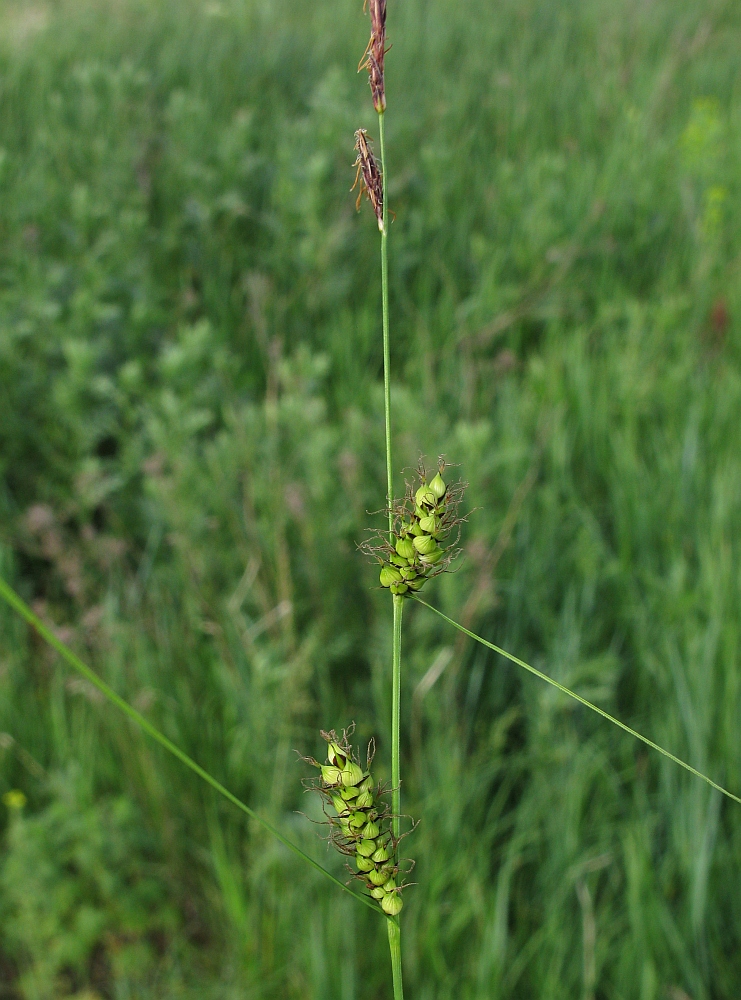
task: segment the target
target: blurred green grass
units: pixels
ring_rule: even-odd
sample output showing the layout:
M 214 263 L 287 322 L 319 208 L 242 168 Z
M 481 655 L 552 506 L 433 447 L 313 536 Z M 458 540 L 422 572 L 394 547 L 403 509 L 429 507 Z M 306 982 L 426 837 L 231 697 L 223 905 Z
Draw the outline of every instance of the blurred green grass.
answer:
M 362 740 L 376 734 L 380 774 L 388 760 L 390 609 L 355 549 L 384 495 L 377 234 L 369 212 L 356 217 L 351 194 L 354 128 L 376 129 L 365 81 L 354 74 L 369 31 L 358 3 L 218 2 L 4 3 L 0 9 L 0 526 L 2 571 L 100 672 L 194 758 L 328 865 L 335 865 L 305 818 L 296 751 L 318 753 L 317 728 L 357 722 Z M 399 467 L 444 452 L 471 484 L 463 567 L 429 592 L 437 606 L 570 685 L 737 792 L 741 785 L 739 646 L 741 493 L 739 7 L 728 2 L 407 1 L 389 7 L 388 114 L 395 433 Z M 741 812 L 662 760 L 413 607 L 406 618 L 403 706 L 405 808 L 423 821 L 410 844 L 418 879 L 404 911 L 407 985 L 411 998 L 734 998 L 741 978 Z M 0 995 L 33 1000 L 55 997 L 373 998 L 391 996 L 383 928 L 233 812 L 97 700 L 4 608 L 0 615 L 0 792 L 23 790 L 25 809 L 4 809 L 0 867 Z

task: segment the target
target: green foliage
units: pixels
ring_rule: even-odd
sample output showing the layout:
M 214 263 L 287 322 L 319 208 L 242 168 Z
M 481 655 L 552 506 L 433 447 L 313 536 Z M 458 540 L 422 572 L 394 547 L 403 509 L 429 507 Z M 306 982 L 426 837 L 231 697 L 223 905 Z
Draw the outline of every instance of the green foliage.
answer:
M 76 984 L 123 979 L 144 988 L 156 980 L 156 968 L 162 958 L 158 944 L 179 923 L 168 897 L 166 883 L 132 802 L 125 797 L 103 798 L 92 804 L 75 768 L 49 782 L 50 803 L 32 816 L 14 815 L 8 830 L 7 847 L 0 871 L 4 949 L 19 971 L 18 988 L 23 996 L 34 998 L 71 994 Z
M 297 810 L 314 808 L 299 792 L 295 751 L 318 756 L 317 729 L 357 721 L 360 744 L 377 735 L 376 777 L 389 759 L 389 601 L 356 548 L 385 500 L 377 230 L 371 213 L 353 213 L 353 130 L 376 125 L 363 78 L 353 72 L 369 32 L 358 3 L 62 2 L 46 5 L 4 3 L 0 11 L 0 509 L 1 570 L 103 675 L 203 766 L 342 876 Z M 406 2 L 388 5 L 387 118 L 395 456 L 400 467 L 444 451 L 470 485 L 463 567 L 429 586 L 429 599 L 737 791 L 741 786 L 738 663 L 741 516 L 738 51 L 741 17 L 733 4 L 521 1 Z M 549 997 L 731 998 L 737 994 L 741 812 L 483 648 L 471 648 L 410 600 L 406 614 L 402 708 L 405 810 L 422 819 L 414 844 L 416 886 L 403 910 L 407 990 L 419 1000 Z M 0 978 L 19 999 L 73 995 L 362 999 L 389 995 L 385 929 L 203 789 L 94 697 L 4 609 L 0 610 L 0 793 L 21 789 L 29 800 L 21 816 L 3 808 Z

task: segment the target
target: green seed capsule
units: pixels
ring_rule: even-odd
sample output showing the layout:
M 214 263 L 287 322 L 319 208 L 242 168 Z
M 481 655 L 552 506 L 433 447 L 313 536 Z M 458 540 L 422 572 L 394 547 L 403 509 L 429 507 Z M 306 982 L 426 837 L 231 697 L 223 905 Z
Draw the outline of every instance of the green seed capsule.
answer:
M 439 525 L 438 519 L 433 515 L 428 515 L 430 516 L 421 517 L 419 523 L 421 530 L 427 534 L 433 534 L 438 529 Z
M 441 499 L 445 494 L 447 487 L 439 472 L 429 484 L 429 489 L 434 495 L 437 500 Z
M 392 876 L 383 886 L 385 892 L 389 893 L 396 889 L 396 884 L 395 880 Z
M 348 808 L 347 804 L 343 798 L 339 795 L 333 795 L 331 799 L 333 805 L 337 813 L 340 814 L 344 813 Z
M 330 742 L 328 746 L 328 757 L 330 764 L 336 765 L 340 767 L 344 766 L 346 760 L 346 756 L 338 745 L 334 742 Z
M 394 554 L 389 557 L 391 562 L 397 567 L 401 569 L 409 565 L 408 559 L 398 554 Z
M 384 897 L 381 901 L 381 906 L 385 913 L 391 916 L 397 916 L 403 907 L 403 902 L 399 893 L 395 892 L 392 894 L 384 894 Z
M 359 871 L 366 873 L 375 870 L 373 862 L 368 858 L 364 857 L 360 854 L 356 852 L 355 860 L 356 866 Z
M 422 563 L 426 565 L 435 565 L 442 557 L 445 551 L 441 548 L 438 547 L 421 556 Z
M 373 804 L 374 799 L 372 793 L 368 791 L 361 791 L 356 800 L 355 804 L 357 809 L 365 809 L 370 808 Z
M 363 782 L 358 786 L 360 792 L 373 792 L 374 788 L 374 781 L 372 775 L 368 774 L 365 778 Z
M 407 583 L 396 583 L 391 585 L 391 593 L 396 596 L 404 594 L 408 589 Z
M 341 782 L 345 787 L 356 786 L 362 781 L 364 776 L 360 767 L 353 762 L 348 760 L 340 773 Z
M 325 784 L 332 786 L 337 785 L 340 781 L 341 770 L 337 767 L 332 765 L 323 765 L 321 768 L 322 778 Z
M 407 560 L 413 560 L 415 555 L 415 550 L 410 538 L 407 537 L 398 539 L 395 546 L 397 554 Z
M 357 853 L 364 857 L 369 858 L 374 854 L 377 848 L 375 840 L 362 839 L 357 847 Z
M 412 590 L 416 591 L 420 589 L 424 585 L 425 579 L 422 577 L 418 577 L 414 580 L 408 581 L 408 587 Z
M 367 818 L 365 813 L 361 811 L 357 811 L 352 814 L 350 818 L 350 825 L 356 828 L 363 827 L 366 823 Z
M 414 546 L 421 555 L 424 555 L 435 550 L 437 546 L 435 539 L 428 535 L 422 534 L 414 538 Z
M 434 506 L 436 502 L 436 495 L 427 484 L 423 483 L 416 492 L 415 499 L 416 504 L 420 506 L 426 504 L 430 506 Z
M 373 821 L 368 821 L 362 832 L 364 839 L 374 840 L 379 836 L 380 832 L 378 824 Z
M 374 869 L 368 872 L 367 875 L 368 880 L 375 886 L 382 886 L 388 881 L 388 873 L 384 870 Z
M 371 859 L 376 863 L 381 863 L 386 861 L 392 856 L 388 850 L 385 846 L 382 846 L 377 848 L 371 856 Z
M 358 787 L 349 786 L 351 787 L 342 787 L 340 790 L 340 794 L 342 798 L 346 800 L 350 800 L 358 796 L 359 792 Z
M 401 576 L 399 572 L 395 567 L 388 565 L 383 565 L 380 574 L 380 582 L 382 587 L 390 587 L 392 584 L 401 580 Z
M 378 886 L 371 889 L 370 891 L 370 895 L 377 900 L 382 901 L 386 894 L 382 887 Z

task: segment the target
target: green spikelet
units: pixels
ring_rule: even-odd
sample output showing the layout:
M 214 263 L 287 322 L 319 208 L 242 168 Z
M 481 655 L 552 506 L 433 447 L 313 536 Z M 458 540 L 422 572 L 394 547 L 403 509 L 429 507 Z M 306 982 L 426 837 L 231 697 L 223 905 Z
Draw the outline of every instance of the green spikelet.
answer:
M 372 807 L 374 800 L 372 792 L 368 791 L 364 791 L 359 794 L 355 803 L 357 809 L 368 809 Z
M 388 873 L 384 870 L 375 866 L 367 874 L 368 881 L 375 887 L 380 887 L 385 885 L 388 880 Z
M 387 895 L 386 892 L 381 900 L 381 905 L 384 912 L 390 916 L 397 916 L 403 907 L 403 902 L 400 894 L 398 890 Z
M 380 573 L 380 582 L 382 587 L 390 587 L 401 581 L 401 574 L 398 569 L 390 565 L 382 565 Z
M 418 471 L 420 483 L 416 488 L 408 483 L 404 499 L 393 504 L 394 528 L 390 539 L 384 535 L 376 535 L 361 546 L 362 551 L 380 562 L 380 580 L 382 587 L 390 589 L 392 594 L 409 596 L 419 591 L 427 580 L 446 571 L 459 552 L 457 545 L 462 519 L 458 517 L 458 508 L 463 498 L 465 484 L 461 482 L 450 485 L 443 478 L 445 463 L 441 459 L 436 473 L 429 483 L 423 466 Z
M 415 549 L 411 539 L 408 537 L 400 537 L 397 541 L 395 546 L 397 554 L 408 561 L 413 561 L 415 557 Z
M 442 477 L 442 468 L 429 484 L 429 490 L 434 494 L 436 502 L 439 502 L 444 497 L 447 490 L 447 486 Z
M 403 905 L 401 894 L 404 885 L 397 885 L 399 870 L 397 855 L 398 840 L 393 837 L 391 814 L 385 796 L 387 789 L 375 783 L 370 768 L 374 747 L 371 741 L 365 771 L 360 765 L 348 740 L 348 731 L 344 731 L 341 739 L 333 732 L 321 734 L 327 742 L 327 763 L 321 764 L 311 759 L 306 759 L 319 769 L 320 777 L 309 785 L 323 796 L 332 844 L 351 860 L 353 866 L 348 865 L 355 878 L 360 879 L 386 915 L 397 916 Z

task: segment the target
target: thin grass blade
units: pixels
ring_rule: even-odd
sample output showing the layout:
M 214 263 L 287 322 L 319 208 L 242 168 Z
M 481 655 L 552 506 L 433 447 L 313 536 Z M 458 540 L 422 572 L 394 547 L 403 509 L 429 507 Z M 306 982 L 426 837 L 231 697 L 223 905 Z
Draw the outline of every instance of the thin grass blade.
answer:
M 417 602 L 432 611 L 459 631 L 516 664 L 601 716 L 605 719 L 702 780 L 731 800 L 741 804 L 741 797 L 737 796 L 670 752 L 660 746 L 541 671 L 505 650 L 475 634 L 417 596 L 413 595 Z
M 171 741 L 108 685 L 52 632 L 34 613 L 22 599 L 4 580 L 0 577 L 0 596 L 58 652 L 66 662 L 81 674 L 103 694 L 108 700 L 122 711 L 144 731 L 224 797 L 268 831 L 286 847 L 321 873 L 335 885 L 352 897 L 380 914 L 380 910 L 369 900 L 353 892 L 285 836 L 275 827 L 238 798 Z

